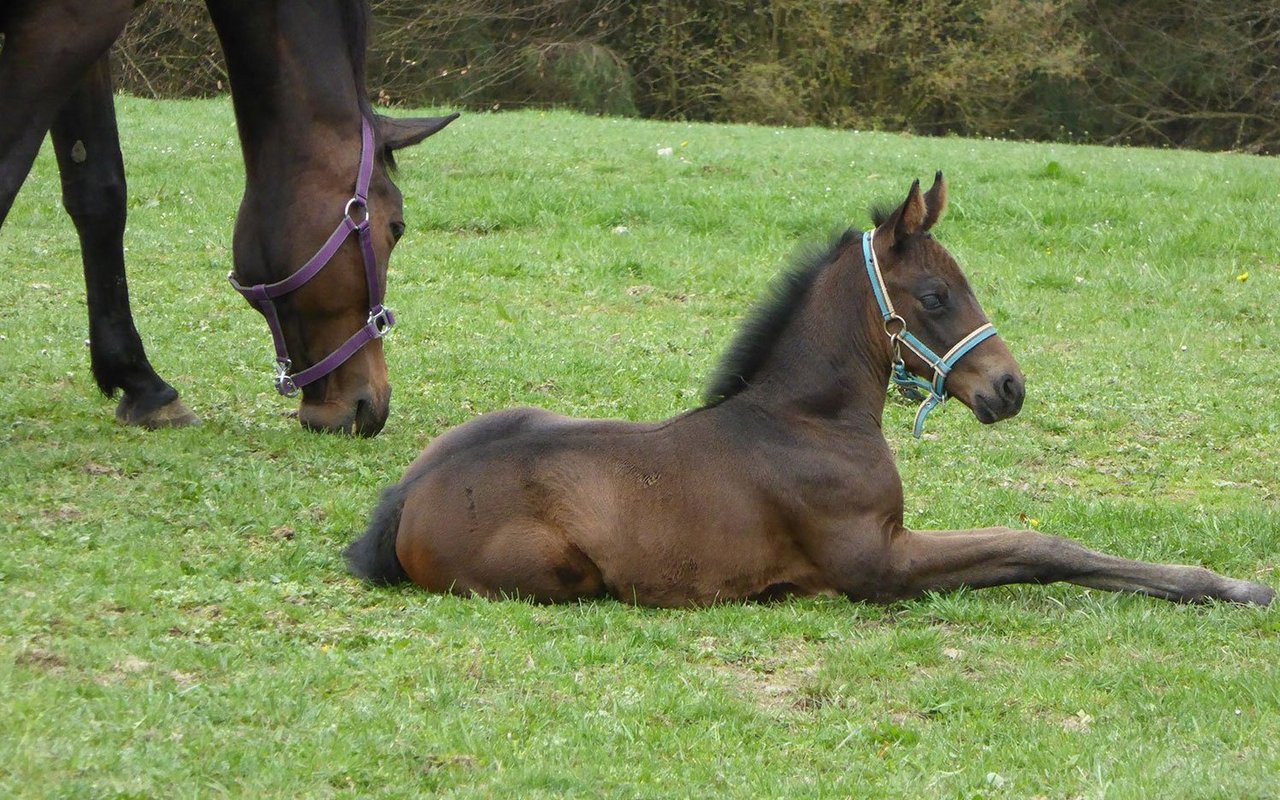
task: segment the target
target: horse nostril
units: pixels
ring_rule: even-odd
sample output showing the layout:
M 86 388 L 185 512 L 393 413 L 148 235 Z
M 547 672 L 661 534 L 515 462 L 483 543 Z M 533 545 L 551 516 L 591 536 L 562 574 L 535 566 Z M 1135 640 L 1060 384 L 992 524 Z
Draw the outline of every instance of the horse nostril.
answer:
M 377 435 L 382 429 L 385 424 L 388 414 L 389 408 L 386 404 L 380 406 L 368 398 L 362 398 L 357 401 L 354 415 L 351 423 L 353 432 L 362 437 L 371 437 Z
M 1014 405 L 1019 405 L 1023 399 L 1025 390 L 1021 381 L 1011 374 L 1006 374 L 1001 382 L 999 386 L 1000 393 L 1003 399 L 1007 402 Z

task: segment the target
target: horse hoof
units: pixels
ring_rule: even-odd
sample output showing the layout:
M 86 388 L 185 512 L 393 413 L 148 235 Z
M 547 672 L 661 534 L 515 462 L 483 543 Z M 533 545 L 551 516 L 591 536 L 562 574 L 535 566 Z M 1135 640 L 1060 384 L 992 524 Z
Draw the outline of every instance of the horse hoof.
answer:
M 1248 605 L 1255 605 L 1266 607 L 1271 606 L 1276 597 L 1276 591 L 1270 587 L 1262 584 L 1245 581 L 1233 580 L 1225 597 L 1231 602 Z
M 179 398 L 143 414 L 134 404 L 129 402 L 127 398 L 123 398 L 118 405 L 116 411 L 116 418 L 121 424 L 139 426 L 150 430 L 199 425 L 201 420 L 185 406 Z

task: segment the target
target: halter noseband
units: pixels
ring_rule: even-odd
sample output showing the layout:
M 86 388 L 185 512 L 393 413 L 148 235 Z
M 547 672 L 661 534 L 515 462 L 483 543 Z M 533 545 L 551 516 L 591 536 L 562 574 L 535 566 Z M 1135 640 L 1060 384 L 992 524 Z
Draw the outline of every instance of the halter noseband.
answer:
M 393 312 L 382 305 L 384 292 L 372 243 L 368 194 L 374 164 L 373 131 L 368 118 L 362 115 L 362 148 L 354 195 L 346 203 L 342 220 L 320 249 L 299 269 L 287 278 L 274 283 L 243 286 L 236 280 L 234 270 L 227 276 L 233 287 L 266 318 L 272 333 L 276 354 L 275 387 L 280 394 L 291 397 L 301 388 L 331 373 L 369 342 L 384 336 L 396 322 Z M 331 260 L 352 233 L 357 237 L 362 253 L 368 287 L 369 311 L 366 323 L 333 352 L 308 368 L 291 375 L 292 363 L 288 353 L 274 300 L 300 288 L 319 273 Z
M 941 357 L 906 329 L 906 321 L 895 312 L 876 258 L 873 245 L 874 229 L 864 233 L 862 240 L 864 260 L 872 289 L 884 322 L 884 328 L 894 347 L 894 362 L 890 380 L 910 399 L 922 401 L 915 418 L 913 436 L 921 438 L 925 419 L 932 410 L 948 398 L 945 388 L 946 377 L 957 362 L 977 345 L 996 334 L 995 328 L 989 323 L 980 326 L 964 337 Z M 913 351 L 932 367 L 935 373 L 932 383 L 908 372 L 901 356 L 902 344 Z

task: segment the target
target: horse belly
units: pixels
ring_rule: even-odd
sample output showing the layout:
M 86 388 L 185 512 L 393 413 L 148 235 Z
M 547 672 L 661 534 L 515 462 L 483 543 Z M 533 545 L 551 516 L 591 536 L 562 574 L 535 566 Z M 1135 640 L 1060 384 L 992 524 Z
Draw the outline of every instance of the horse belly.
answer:
M 648 606 L 679 607 L 767 599 L 789 595 L 809 595 L 830 592 L 820 573 L 795 546 L 785 528 L 755 496 L 715 497 L 697 491 L 664 496 L 631 494 L 628 502 L 618 503 L 619 512 L 609 525 L 582 534 L 586 542 L 583 547 L 600 569 L 610 594 L 625 602 Z

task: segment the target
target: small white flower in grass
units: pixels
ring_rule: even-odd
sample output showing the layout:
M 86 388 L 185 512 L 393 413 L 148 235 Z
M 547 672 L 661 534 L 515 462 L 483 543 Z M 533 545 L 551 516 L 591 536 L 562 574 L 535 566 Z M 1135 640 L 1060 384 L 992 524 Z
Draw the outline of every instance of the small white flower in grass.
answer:
M 673 155 L 674 151 L 673 147 L 662 147 L 657 150 L 657 155 L 660 157 L 669 157 Z

